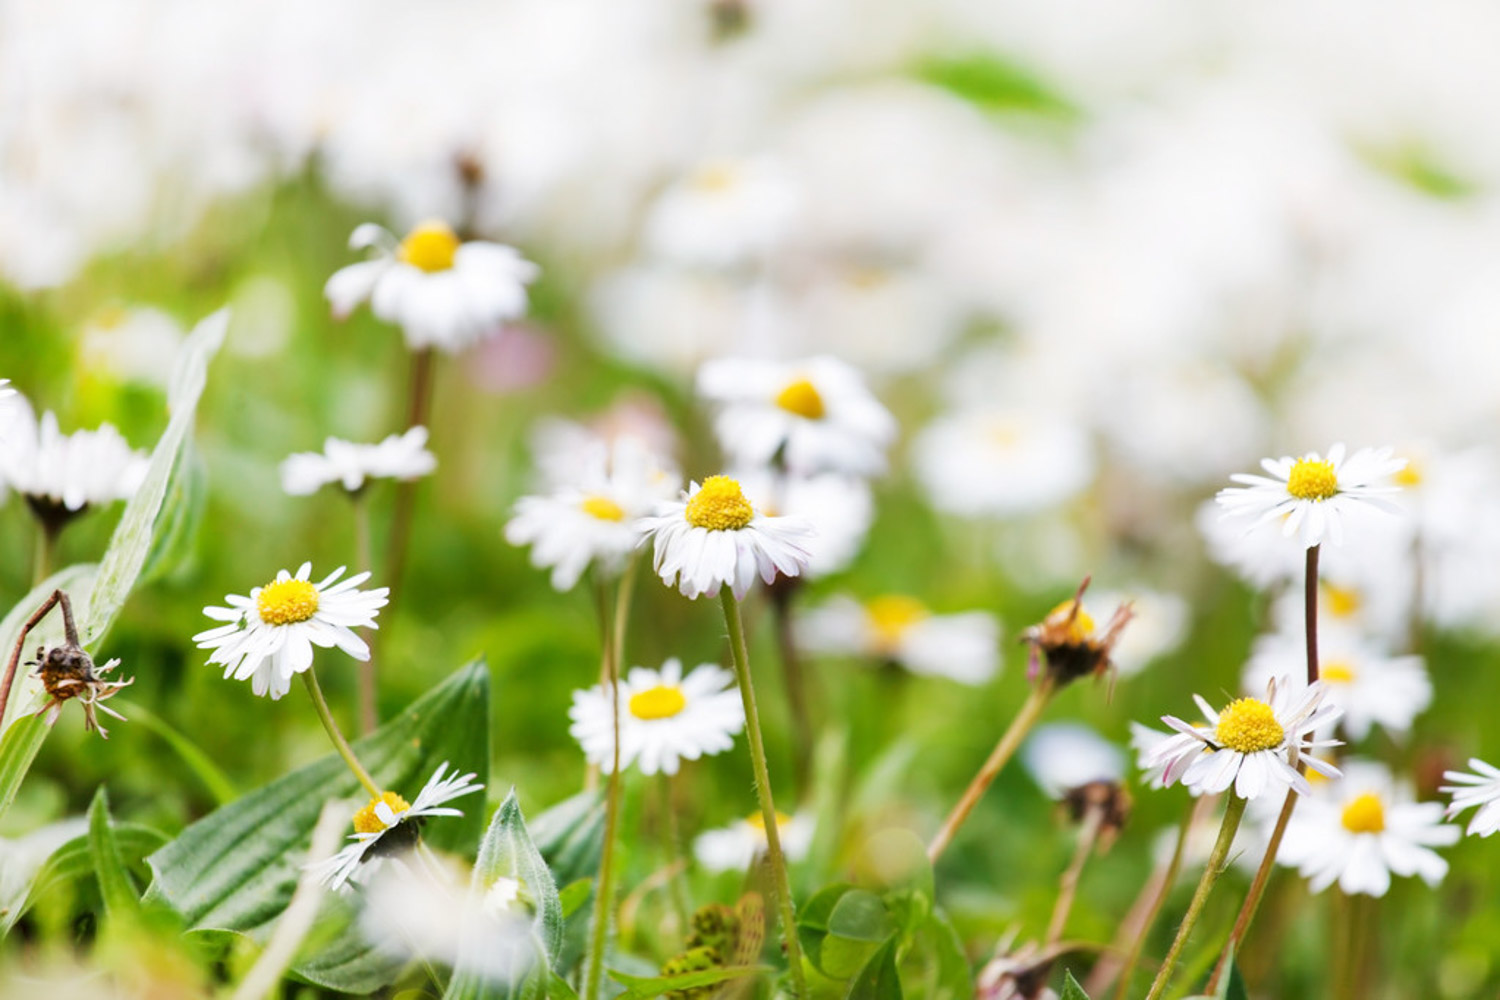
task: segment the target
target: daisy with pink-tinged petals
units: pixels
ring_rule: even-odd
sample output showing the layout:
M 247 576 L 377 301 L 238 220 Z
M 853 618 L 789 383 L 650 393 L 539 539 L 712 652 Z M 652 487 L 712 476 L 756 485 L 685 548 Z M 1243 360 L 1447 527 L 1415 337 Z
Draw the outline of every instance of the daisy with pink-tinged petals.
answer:
M 1250 474 L 1236 474 L 1230 478 L 1243 486 L 1222 489 L 1215 499 L 1226 508 L 1225 516 L 1254 518 L 1253 526 L 1283 518 L 1282 532 L 1284 536 L 1298 535 L 1303 548 L 1312 548 L 1327 540 L 1338 546 L 1343 542 L 1345 521 L 1362 506 L 1396 514 L 1401 510 L 1381 496 L 1400 490 L 1388 480 L 1407 465 L 1405 459 L 1392 457 L 1392 450 L 1364 448 L 1347 457 L 1344 444 L 1333 444 L 1325 458 L 1312 451 L 1300 458 L 1263 459 L 1260 465 L 1270 477 Z

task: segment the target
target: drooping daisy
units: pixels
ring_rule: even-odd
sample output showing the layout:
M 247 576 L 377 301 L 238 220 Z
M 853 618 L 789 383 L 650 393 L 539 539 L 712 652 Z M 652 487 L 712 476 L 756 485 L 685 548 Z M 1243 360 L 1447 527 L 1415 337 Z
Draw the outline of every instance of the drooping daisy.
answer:
M 150 458 L 143 452 L 135 451 L 114 427 L 106 422 L 95 429 L 63 434 L 53 413 L 46 411 L 38 422 L 31 404 L 18 393 L 0 403 L 0 480 L 22 495 L 41 520 L 63 522 L 90 506 L 100 506 L 133 497 L 144 478 Z
M 1457 771 L 1445 771 L 1444 779 L 1456 784 L 1442 786 L 1440 790 L 1453 796 L 1446 813 L 1450 818 L 1473 806 L 1479 807 L 1469 824 L 1466 834 L 1487 837 L 1500 830 L 1500 770 L 1478 758 L 1470 758 L 1468 764 L 1476 773 Z
M 367 298 L 376 317 L 402 326 L 407 346 L 414 350 L 435 347 L 452 354 L 499 330 L 504 322 L 523 316 L 528 304 L 526 286 L 536 278 L 540 270 L 511 247 L 486 241 L 462 242 L 449 226 L 437 220 L 416 225 L 400 242 L 381 226 L 369 223 L 357 227 L 350 238 L 350 249 L 376 248 L 378 257 L 343 268 L 329 278 L 324 290 L 336 317 L 343 318 Z
M 704 831 L 695 838 L 693 847 L 694 855 L 702 867 L 709 872 L 744 871 L 768 849 L 763 815 L 758 811 L 725 827 Z M 789 861 L 796 862 L 806 857 L 813 841 L 814 821 L 812 816 L 800 813 L 793 816 L 778 814 L 777 825 L 782 849 Z
M 638 519 L 636 530 L 654 545 L 654 569 L 667 586 L 676 585 L 683 595 L 695 599 L 700 595 L 717 596 L 722 585 L 730 586 L 736 598 L 742 600 L 758 574 L 769 585 L 778 575 L 799 576 L 808 565 L 809 555 L 805 544 L 813 528 L 800 518 L 758 515 L 736 481 L 724 475 L 709 476 L 701 485 L 692 482 L 679 501 L 658 503 L 655 516 Z
M 1195 726 L 1171 715 L 1162 719 L 1179 734 L 1160 744 L 1148 759 L 1151 766 L 1164 766 L 1163 784 L 1168 787 L 1180 780 L 1189 787 L 1216 794 L 1233 786 L 1238 797 L 1251 800 L 1266 792 L 1292 788 L 1304 795 L 1311 791 L 1307 779 L 1287 761 L 1289 749 L 1296 747 L 1309 768 L 1329 777 L 1338 777 L 1339 769 L 1310 755 L 1314 749 L 1339 745 L 1337 741 L 1312 739 L 1307 735 L 1338 717 L 1340 710 L 1332 704 L 1323 704 L 1326 690 L 1321 682 L 1297 691 L 1285 679 L 1269 683 L 1265 700 L 1246 697 L 1231 702 L 1222 712 L 1217 712 L 1199 695 L 1193 697 L 1207 724 Z
M 459 809 L 443 806 L 447 802 L 482 789 L 482 784 L 473 783 L 474 773 L 445 775 L 450 764 L 443 762 L 410 804 L 396 792 L 385 791 L 358 811 L 353 818 L 354 833 L 348 838 L 353 841 L 332 857 L 309 867 L 314 877 L 330 889 L 339 890 L 352 880 L 360 881 L 359 870 L 367 855 L 378 857 L 394 854 L 416 845 L 424 817 L 463 815 Z
M 895 663 L 917 674 L 944 677 L 966 684 L 982 684 L 994 677 L 999 668 L 999 624 L 993 616 L 980 611 L 938 616 L 917 598 L 896 594 L 879 596 L 863 603 L 847 596 L 837 596 L 803 615 L 797 624 L 800 645 L 817 653 L 865 656 Z
M 735 465 L 766 466 L 778 458 L 787 470 L 802 475 L 836 472 L 865 477 L 879 474 L 886 469 L 885 451 L 896 435 L 896 423 L 887 409 L 868 391 L 859 372 L 836 358 L 824 356 L 788 363 L 728 357 L 707 362 L 698 370 L 698 393 L 720 407 L 714 426 L 720 444 Z
M 734 735 L 744 729 L 745 715 L 739 692 L 733 687 L 733 674 L 714 664 L 701 664 L 683 678 L 681 661 L 675 658 L 667 659 L 659 671 L 636 666 L 620 681 L 620 765 L 623 770 L 634 762 L 643 774 L 676 774 L 681 760 L 694 760 L 731 749 Z M 614 702 L 607 686 L 603 684 L 575 692 L 569 714 L 573 721 L 569 731 L 581 745 L 588 761 L 611 773 L 614 762 Z
M 225 666 L 225 679 L 251 680 L 253 693 L 278 699 L 289 691 L 293 675 L 307 670 L 312 665 L 313 647 L 338 647 L 359 661 L 370 657 L 369 645 L 351 630 L 358 627 L 376 628 L 375 615 L 387 602 L 388 588 L 356 589 L 371 576 L 367 571 L 339 581 L 346 568 L 340 567 L 319 583 L 310 582 L 311 562 L 304 562 L 294 576 L 282 569 L 271 583 L 252 589 L 248 596 L 227 595 L 228 607 L 205 606 L 204 613 L 212 619 L 228 623 L 194 635 L 198 648 L 214 650 L 207 662 Z
M 1399 514 L 1400 509 L 1380 496 L 1400 490 L 1389 479 L 1404 468 L 1407 460 L 1393 457 L 1391 449 L 1364 448 L 1347 457 L 1343 443 L 1332 445 L 1325 459 L 1312 451 L 1300 458 L 1263 459 L 1261 465 L 1270 477 L 1237 473 L 1230 478 L 1244 486 L 1221 489 L 1215 499 L 1226 508 L 1226 516 L 1254 518 L 1255 525 L 1284 518 L 1281 530 L 1284 536 L 1298 535 L 1303 548 L 1312 548 L 1327 539 L 1337 546 L 1343 543 L 1345 519 L 1361 506 Z
M 1346 762 L 1344 778 L 1319 788 L 1293 812 L 1277 861 L 1299 869 L 1315 893 L 1336 883 L 1344 894 L 1386 895 L 1393 875 L 1419 876 L 1430 886 L 1436 886 L 1448 871 L 1448 863 L 1430 848 L 1454 845 L 1462 834 L 1457 826 L 1443 824 L 1443 809 L 1438 802 L 1414 802 L 1409 788 L 1376 763 Z
M 393 434 L 376 444 L 357 444 L 333 437 L 326 438 L 322 453 L 305 452 L 292 454 L 279 466 L 283 488 L 289 495 L 309 495 L 326 485 L 338 482 L 348 493 L 356 493 L 365 486 L 367 480 L 385 478 L 407 481 L 428 475 L 436 468 L 436 459 L 426 447 L 428 428 L 418 425 L 399 435 Z

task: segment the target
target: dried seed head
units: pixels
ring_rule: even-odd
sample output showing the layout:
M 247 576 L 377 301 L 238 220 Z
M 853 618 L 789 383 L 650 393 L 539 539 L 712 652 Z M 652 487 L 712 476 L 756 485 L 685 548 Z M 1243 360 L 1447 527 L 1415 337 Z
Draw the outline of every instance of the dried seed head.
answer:
M 65 702 L 76 699 L 84 710 L 86 730 L 99 732 L 101 738 L 108 738 L 107 730 L 97 721 L 96 709 L 124 721 L 124 717 L 101 703 L 135 680 L 117 681 L 106 680 L 105 676 L 119 664 L 116 658 L 96 668 L 90 655 L 74 642 L 66 642 L 59 646 L 38 648 L 36 661 L 28 664 L 39 668 L 33 676 L 40 678 L 49 699 L 35 714 L 47 714 L 47 725 L 55 724 Z
M 1132 799 L 1122 782 L 1107 780 L 1095 780 L 1070 789 L 1064 794 L 1063 801 L 1071 820 L 1076 823 L 1082 823 L 1092 812 L 1098 816 L 1098 843 L 1100 852 L 1107 850 L 1129 818 L 1132 806 Z
M 1082 596 L 1090 581 L 1086 578 L 1079 587 L 1073 598 L 1057 606 L 1039 623 L 1027 629 L 1021 638 L 1032 647 L 1028 675 L 1034 681 L 1041 671 L 1044 658 L 1046 674 L 1057 689 L 1083 677 L 1102 675 L 1113 666 L 1109 653 L 1134 613 L 1128 602 L 1117 608 L 1102 631 L 1095 629 L 1093 620 L 1082 609 Z

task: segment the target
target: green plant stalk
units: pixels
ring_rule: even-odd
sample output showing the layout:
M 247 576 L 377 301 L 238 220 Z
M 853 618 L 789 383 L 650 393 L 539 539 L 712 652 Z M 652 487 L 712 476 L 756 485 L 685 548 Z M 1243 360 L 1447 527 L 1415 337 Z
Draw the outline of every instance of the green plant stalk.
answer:
M 367 659 L 358 665 L 357 677 L 358 714 L 360 735 L 368 735 L 379 726 L 377 687 L 377 673 L 374 643 L 371 642 Z M 355 573 L 373 571 L 370 525 L 370 514 L 365 490 L 362 488 L 349 494 L 351 501 L 355 536 L 356 562 Z
M 334 720 L 316 677 L 314 669 L 310 666 L 301 675 L 307 688 L 321 722 L 339 754 L 373 799 L 380 799 L 382 792 L 368 772 L 360 763 Z
M 768 862 L 777 899 L 788 961 L 792 978 L 794 997 L 807 997 L 807 991 L 796 927 L 795 910 L 785 858 L 782 848 L 750 669 L 742 619 L 738 602 L 731 590 L 726 586 L 719 592 L 728 630 L 734 667 L 745 710 L 747 739 L 749 744 L 757 792 L 767 839 Z
M 1228 853 L 1243 816 L 1247 801 L 1231 792 L 1220 832 L 1191 902 L 1168 953 L 1145 1000 L 1158 1000 L 1167 988 L 1187 938 L 1198 919 L 1213 887 L 1225 868 Z
M 619 583 L 612 622 L 608 616 L 606 587 L 602 579 L 595 582 L 602 651 L 601 683 L 605 683 L 610 694 L 612 706 L 612 761 L 607 792 L 604 836 L 588 954 L 584 969 L 582 997 L 586 1000 L 597 1000 L 602 986 L 605 948 L 613 915 L 614 867 L 621 794 L 619 662 L 623 652 L 624 620 L 628 615 L 634 568 L 633 561 Z

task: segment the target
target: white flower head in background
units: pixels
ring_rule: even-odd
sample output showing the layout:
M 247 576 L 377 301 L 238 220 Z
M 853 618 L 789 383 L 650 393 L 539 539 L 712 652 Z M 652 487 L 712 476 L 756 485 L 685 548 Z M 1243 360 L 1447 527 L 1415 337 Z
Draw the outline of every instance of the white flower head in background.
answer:
M 803 518 L 775 517 L 756 512 L 735 480 L 718 474 L 705 479 L 702 485 L 692 482 L 679 501 L 658 503 L 655 515 L 636 521 L 637 531 L 654 545 L 654 569 L 667 586 L 676 586 L 684 596 L 694 599 L 701 595 L 717 596 L 722 586 L 729 586 L 737 599 L 743 600 L 758 574 L 767 585 L 779 576 L 797 577 L 807 568 L 809 557 L 806 544 L 814 530 Z
M 248 596 L 227 595 L 228 607 L 205 606 L 204 614 L 225 624 L 194 635 L 198 648 L 213 650 L 207 662 L 225 666 L 225 679 L 250 680 L 254 694 L 278 699 L 289 691 L 293 676 L 311 667 L 314 646 L 329 648 L 336 646 L 359 661 L 370 657 L 368 644 L 351 630 L 360 627 L 376 628 L 375 616 L 387 602 L 388 588 L 358 589 L 371 575 L 367 571 L 340 581 L 343 566 L 318 583 L 310 582 L 311 562 L 304 562 L 294 576 L 282 569 L 271 583 L 252 589 Z
M 1275 793 L 1291 788 L 1302 794 L 1310 793 L 1309 781 L 1287 761 L 1289 749 L 1296 748 L 1310 768 L 1328 777 L 1338 777 L 1338 769 L 1310 755 L 1313 749 L 1339 745 L 1337 741 L 1310 739 L 1309 734 L 1338 717 L 1340 710 L 1332 704 L 1323 704 L 1327 689 L 1320 683 L 1298 691 L 1286 681 L 1274 680 L 1268 685 L 1265 699 L 1239 698 L 1218 712 L 1197 694 L 1193 697 L 1206 723 L 1195 726 L 1171 715 L 1162 718 L 1178 734 L 1162 742 L 1147 760 L 1151 767 L 1164 767 L 1163 785 L 1169 787 L 1178 781 L 1204 792 L 1219 793 L 1233 787 L 1236 795 L 1250 801 L 1269 791 Z
M 181 324 L 165 311 L 150 307 L 126 307 L 114 305 L 97 311 L 86 320 L 80 343 L 80 360 L 85 368 L 104 373 L 111 378 L 166 388 L 169 383 L 175 356 L 185 337 Z
M 1282 519 L 1281 531 L 1284 536 L 1298 535 L 1303 548 L 1315 547 L 1327 539 L 1337 546 L 1343 543 L 1345 519 L 1362 506 L 1398 514 L 1401 509 L 1382 497 L 1400 490 L 1390 479 L 1407 465 L 1405 459 L 1393 458 L 1391 449 L 1363 448 L 1349 456 L 1341 442 L 1332 446 L 1325 459 L 1312 451 L 1300 458 L 1263 459 L 1261 464 L 1268 476 L 1235 473 L 1230 479 L 1245 485 L 1221 489 L 1215 499 L 1226 508 L 1225 517 L 1254 518 L 1253 526 Z
M 681 760 L 694 760 L 731 749 L 734 735 L 744 729 L 744 707 L 731 673 L 714 664 L 701 664 L 684 678 L 679 659 L 666 660 L 660 671 L 636 666 L 620 681 L 620 737 L 619 762 L 622 770 L 635 763 L 642 774 L 676 774 Z M 575 692 L 569 712 L 571 735 L 579 741 L 588 761 L 612 773 L 614 761 L 614 709 L 610 689 L 603 684 Z
M 787 470 L 802 475 L 836 472 L 865 477 L 881 474 L 886 468 L 885 451 L 896 436 L 896 423 L 887 409 L 869 392 L 859 371 L 834 358 L 825 356 L 787 363 L 737 358 L 711 360 L 698 369 L 697 392 L 719 408 L 714 426 L 719 443 L 734 464 L 761 468 L 779 461 Z
M 799 518 L 809 522 L 814 533 L 802 542 L 809 555 L 808 564 L 801 577 L 812 580 L 837 573 L 847 568 L 862 548 L 874 516 L 874 497 L 869 483 L 861 478 L 832 473 L 810 476 L 782 475 L 771 469 L 736 470 L 731 473 L 755 508 L 767 513 Z
M 916 674 L 946 678 L 972 686 L 988 682 L 999 671 L 999 622 L 984 611 L 937 615 L 920 600 L 906 595 L 887 593 L 864 602 L 840 595 L 801 615 L 797 628 L 799 644 L 809 651 L 824 654 L 863 656 L 893 662 Z
M 1452 795 L 1452 801 L 1446 813 L 1450 818 L 1473 806 L 1479 807 L 1469 823 L 1466 834 L 1488 837 L 1500 829 L 1500 769 L 1478 758 L 1470 758 L 1468 763 L 1473 772 L 1445 771 L 1444 779 L 1455 784 L 1442 786 L 1441 791 Z
M 1178 648 L 1185 635 L 1189 616 L 1188 603 L 1177 595 L 1143 588 L 1132 588 L 1125 591 L 1095 591 L 1085 603 L 1085 607 L 1104 608 L 1129 604 L 1133 612 L 1130 628 L 1124 631 L 1112 649 L 1111 658 L 1119 677 L 1129 677 L 1138 674 L 1154 661 Z
M 1430 886 L 1436 886 L 1448 871 L 1448 863 L 1430 848 L 1453 845 L 1462 836 L 1459 827 L 1443 824 L 1443 808 L 1438 802 L 1414 802 L 1409 788 L 1396 782 L 1384 766 L 1367 762 L 1345 762 L 1343 779 L 1320 787 L 1293 812 L 1277 861 L 1298 869 L 1316 893 L 1336 883 L 1343 893 L 1382 897 L 1389 889 L 1392 875 L 1419 876 Z
M 106 422 L 95 429 L 63 434 L 53 413 L 45 412 L 39 422 L 28 400 L 19 394 L 12 393 L 0 400 L 0 481 L 25 497 L 39 517 L 66 519 L 87 509 L 132 498 L 144 479 L 150 461 L 146 453 L 132 449 L 119 431 Z
M 359 881 L 362 875 L 360 868 L 367 858 L 387 856 L 415 846 L 423 818 L 435 816 L 461 816 L 463 811 L 444 805 L 449 801 L 482 789 L 483 785 L 472 782 L 476 773 L 448 774 L 449 762 L 443 762 L 411 803 L 393 791 L 384 791 L 380 797 L 371 800 L 355 814 L 353 821 L 355 832 L 348 838 L 353 841 L 333 856 L 308 867 L 311 875 L 331 890 L 340 890 L 352 879 Z
M 667 188 L 651 207 L 645 221 L 645 242 L 650 252 L 676 263 L 714 268 L 732 267 L 765 259 L 787 233 L 797 213 L 800 200 L 795 185 L 777 163 L 765 158 L 724 159 L 702 162 Z
M 1022 763 L 1035 781 L 1050 798 L 1062 798 L 1067 791 L 1096 781 L 1117 782 L 1123 776 L 1125 764 L 1123 751 L 1092 728 L 1080 723 L 1063 722 L 1038 726 L 1020 750 Z
M 453 354 L 500 330 L 504 323 L 524 315 L 529 304 L 526 286 L 537 278 L 540 269 L 510 246 L 484 241 L 462 242 L 448 225 L 437 220 L 420 223 L 398 242 L 389 231 L 371 222 L 357 227 L 350 239 L 350 249 L 377 249 L 376 258 L 351 265 L 330 276 L 324 291 L 336 317 L 344 318 L 366 299 L 377 317 L 402 327 L 408 348 L 418 350 L 433 347 Z
M 327 484 L 338 483 L 349 493 L 358 493 L 369 480 L 385 478 L 406 481 L 429 475 L 436 467 L 436 458 L 426 447 L 429 431 L 419 424 L 398 435 L 393 434 L 376 444 L 357 444 L 333 437 L 326 438 L 322 453 L 306 452 L 294 453 L 281 463 L 280 472 L 284 491 L 291 495 L 310 495 Z
M 763 814 L 757 811 L 747 817 L 737 820 L 725 827 L 703 831 L 694 839 L 693 852 L 700 865 L 709 872 L 746 871 L 768 848 Z M 811 846 L 815 828 L 813 817 L 803 813 L 790 816 L 778 812 L 777 827 L 782 849 L 789 863 L 800 861 L 806 857 Z
M 935 510 L 967 517 L 1010 517 L 1036 513 L 1066 502 L 1086 488 L 1095 476 L 1095 458 L 1085 430 L 1063 420 L 981 408 L 941 416 L 920 432 L 911 450 L 914 471 Z
M 10 387 L 10 379 L 0 379 L 0 401 L 16 394 L 16 390 Z

